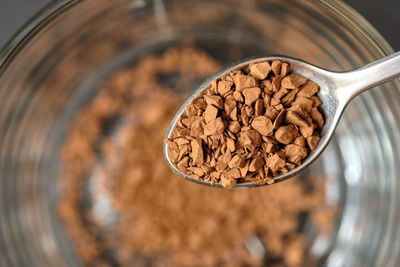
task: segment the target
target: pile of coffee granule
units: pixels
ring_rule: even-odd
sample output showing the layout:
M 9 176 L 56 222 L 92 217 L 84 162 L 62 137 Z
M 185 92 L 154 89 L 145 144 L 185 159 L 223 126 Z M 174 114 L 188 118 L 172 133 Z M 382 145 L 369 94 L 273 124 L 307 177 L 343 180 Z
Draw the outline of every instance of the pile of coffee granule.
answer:
M 77 254 L 85 265 L 90 266 L 261 266 L 308 266 L 316 262 L 306 253 L 311 242 L 301 232 L 305 214 L 311 222 L 315 216 L 319 218 L 314 224 L 317 229 L 328 229 L 331 222 L 323 219 L 332 215 L 324 201 L 324 179 L 306 179 L 306 182 L 295 179 L 270 187 L 247 190 L 224 190 L 197 185 L 179 178 L 170 170 L 163 156 L 163 142 L 164 134 L 176 110 L 185 97 L 173 91 L 191 87 L 219 69 L 219 64 L 202 50 L 185 45 L 169 49 L 162 54 L 145 56 L 132 67 L 117 71 L 102 84 L 93 100 L 79 112 L 68 133 L 62 152 L 64 166 L 61 176 L 62 187 L 58 208 L 60 217 L 65 225 Z
M 194 179 L 200 179 L 213 184 L 218 183 L 225 187 L 234 187 L 237 183 L 250 182 L 261 184 L 273 184 L 275 177 L 292 169 L 301 164 L 311 150 L 315 149 L 320 139 L 319 134 L 324 124 L 324 119 L 318 108 L 322 102 L 315 94 L 319 91 L 319 85 L 300 75 L 290 74 L 290 67 L 288 63 L 276 60 L 271 62 L 259 62 L 237 71 L 232 72 L 212 82 L 211 86 L 201 95 L 188 104 L 183 115 L 179 119 L 176 126 L 172 132 L 171 138 L 167 140 L 169 157 L 179 170 Z

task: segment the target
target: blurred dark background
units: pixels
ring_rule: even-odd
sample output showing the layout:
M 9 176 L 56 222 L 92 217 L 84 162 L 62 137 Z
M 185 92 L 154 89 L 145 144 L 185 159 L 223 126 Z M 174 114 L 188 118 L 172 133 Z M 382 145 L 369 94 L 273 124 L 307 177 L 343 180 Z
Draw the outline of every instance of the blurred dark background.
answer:
M 397 30 L 400 29 L 400 0 L 344 0 L 365 17 L 386 39 L 395 51 L 400 51 L 400 35 Z M 46 4 L 50 2 L 50 0 L 0 0 L 0 46 L 1 48 L 12 35 L 16 31 L 22 26 L 24 22 L 39 10 Z

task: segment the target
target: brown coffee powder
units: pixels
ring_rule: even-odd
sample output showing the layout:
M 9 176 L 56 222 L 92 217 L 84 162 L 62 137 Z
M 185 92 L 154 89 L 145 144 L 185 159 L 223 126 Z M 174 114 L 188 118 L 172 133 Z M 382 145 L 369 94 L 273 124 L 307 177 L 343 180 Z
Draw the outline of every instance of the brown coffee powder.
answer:
M 219 183 L 225 187 L 232 187 L 239 183 L 250 182 L 258 184 L 273 184 L 275 177 L 300 165 L 310 152 L 316 148 L 320 138 L 319 134 L 324 124 L 324 120 L 318 108 L 322 101 L 316 96 L 320 86 L 306 78 L 295 74 L 290 74 L 290 67 L 288 63 L 275 60 L 271 62 L 258 62 L 240 70 L 234 71 L 212 82 L 210 88 L 187 105 L 184 113 L 179 119 L 176 126 L 172 132 L 171 138 L 167 140 L 169 157 L 179 170 L 194 179 L 203 180 L 212 184 Z
M 310 218 L 318 218 L 317 226 L 326 230 L 330 223 L 322 220 L 333 213 L 324 204 L 324 184 L 312 179 L 315 189 L 311 191 L 306 184 L 295 179 L 267 188 L 232 191 L 209 188 L 188 182 L 176 176 L 168 167 L 163 157 L 162 148 L 164 134 L 174 113 L 184 98 L 172 91 L 176 87 L 188 88 L 193 79 L 203 79 L 216 71 L 220 66 L 209 56 L 199 49 L 185 46 L 170 49 L 160 56 L 146 56 L 133 67 L 117 71 L 100 86 L 98 94 L 79 114 L 72 125 L 63 148 L 62 158 L 65 166 L 61 176 L 63 187 L 59 202 L 59 214 L 67 229 L 78 256 L 87 266 L 146 266 L 151 262 L 156 265 L 173 266 L 261 266 L 265 263 L 290 266 L 308 266 L 314 260 L 306 254 L 310 241 L 299 232 L 299 215 L 310 214 Z M 175 77 L 173 89 L 160 82 L 160 77 L 170 76 Z M 112 215 L 99 212 L 95 199 L 101 199 L 103 210 L 108 204 Z M 259 241 L 262 245 L 266 257 L 253 247 Z M 97 184 L 88 196 L 88 188 L 92 183 Z M 109 127 L 118 129 L 111 134 L 104 130 Z M 200 161 L 199 151 L 194 151 L 194 158 Z M 120 118 L 114 126 L 109 125 L 116 117 Z M 180 78 L 175 80 L 177 72 Z M 305 140 L 297 140 L 299 144 Z M 239 164 L 233 160 L 231 164 Z

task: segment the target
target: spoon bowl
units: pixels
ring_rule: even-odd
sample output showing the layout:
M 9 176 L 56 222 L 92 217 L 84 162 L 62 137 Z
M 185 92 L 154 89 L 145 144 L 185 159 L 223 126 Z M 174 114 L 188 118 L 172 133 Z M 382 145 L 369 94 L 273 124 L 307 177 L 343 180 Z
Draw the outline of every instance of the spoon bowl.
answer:
M 277 60 L 290 64 L 291 73 L 301 75 L 318 84 L 320 89 L 317 95 L 321 99 L 322 103 L 320 110 L 324 117 L 325 123 L 320 134 L 320 140 L 317 146 L 304 160 L 301 164 L 288 172 L 274 177 L 275 183 L 280 182 L 297 175 L 306 168 L 320 156 L 330 141 L 337 126 L 341 116 L 347 105 L 354 97 L 375 86 L 394 79 L 400 76 L 400 52 L 397 53 L 369 64 L 361 68 L 346 72 L 335 72 L 323 69 L 303 61 L 297 59 L 284 56 L 279 56 L 259 57 L 242 60 L 226 67 L 209 78 L 198 87 L 185 101 L 173 118 L 167 131 L 165 139 L 169 139 L 179 119 L 185 111 L 187 105 L 204 91 L 209 88 L 213 81 L 233 71 L 242 69 L 248 65 L 261 62 Z M 170 167 L 180 176 L 192 182 L 213 187 L 223 187 L 219 184 L 214 184 L 201 180 L 194 179 L 181 172 L 170 159 L 168 151 L 168 145 L 164 142 L 164 151 L 165 157 Z M 264 186 L 268 184 L 256 184 L 251 182 L 237 183 L 233 188 L 246 188 Z

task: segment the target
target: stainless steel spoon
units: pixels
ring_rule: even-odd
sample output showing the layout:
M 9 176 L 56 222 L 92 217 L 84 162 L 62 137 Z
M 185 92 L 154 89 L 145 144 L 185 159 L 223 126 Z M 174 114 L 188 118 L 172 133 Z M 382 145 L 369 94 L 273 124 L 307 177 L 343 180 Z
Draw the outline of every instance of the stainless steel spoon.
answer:
M 276 183 L 294 176 L 309 166 L 315 160 L 319 157 L 328 144 L 333 135 L 342 114 L 348 103 L 355 97 L 368 89 L 392 80 L 400 76 L 400 51 L 389 56 L 354 70 L 346 72 L 332 72 L 293 58 L 281 56 L 261 57 L 246 59 L 229 66 L 216 73 L 198 87 L 188 98 L 183 104 L 173 118 L 166 134 L 166 138 L 169 138 L 179 118 L 184 111 L 187 104 L 189 103 L 202 92 L 209 87 L 212 81 L 233 71 L 242 69 L 252 63 L 268 61 L 279 60 L 290 64 L 292 73 L 301 75 L 319 84 L 320 88 L 318 95 L 323 103 L 320 107 L 325 119 L 325 124 L 321 133 L 321 138 L 317 147 L 307 157 L 300 166 L 298 166 L 288 172 L 274 178 Z M 167 144 L 164 144 L 164 152 L 167 162 L 174 171 L 182 177 L 193 182 L 205 185 L 217 187 L 223 187 L 218 184 L 211 184 L 204 181 L 193 179 L 181 172 L 170 160 L 167 149 Z M 246 183 L 239 183 L 233 188 L 243 188 L 260 186 L 247 181 Z

